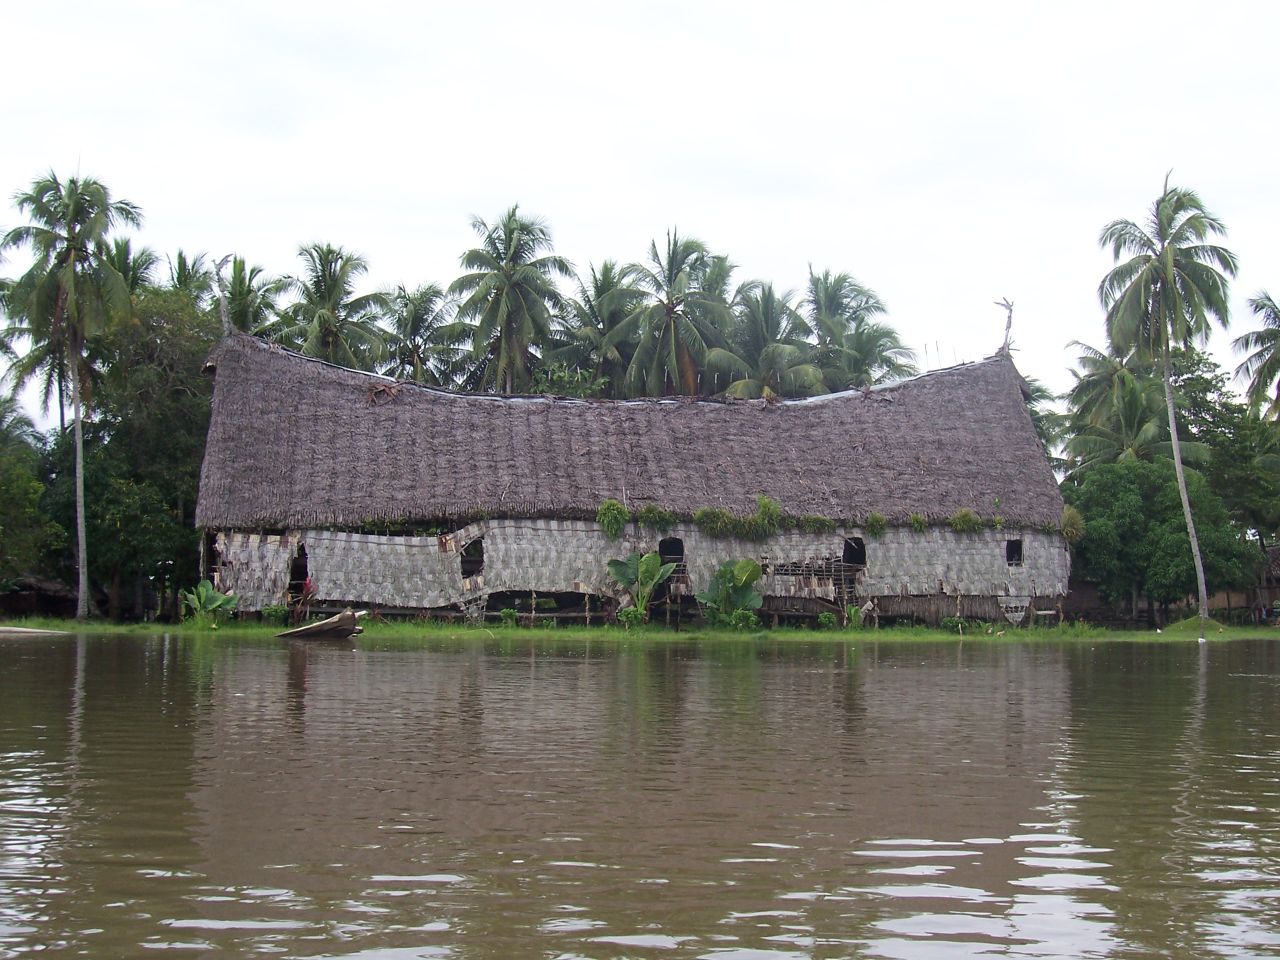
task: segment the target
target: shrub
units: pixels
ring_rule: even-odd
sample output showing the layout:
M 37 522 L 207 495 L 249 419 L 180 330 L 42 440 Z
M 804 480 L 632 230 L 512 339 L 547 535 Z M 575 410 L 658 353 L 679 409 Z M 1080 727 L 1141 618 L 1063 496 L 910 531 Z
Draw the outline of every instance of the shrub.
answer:
M 926 519 L 922 514 L 914 513 L 909 516 L 909 523 L 913 531 L 917 533 L 924 533 L 928 525 Z
M 285 605 L 272 605 L 262 608 L 261 613 L 262 621 L 267 624 L 279 626 L 285 626 L 289 621 L 289 608 Z
M 818 613 L 817 620 L 818 629 L 830 630 L 835 628 L 837 624 L 837 619 L 835 613 L 826 612 Z
M 982 521 L 975 512 L 968 508 L 962 508 L 952 515 L 948 521 L 952 530 L 958 533 L 971 533 L 982 529 Z
M 759 628 L 760 624 L 759 618 L 754 611 L 747 609 L 739 609 L 733 611 L 729 618 L 729 626 L 735 630 L 749 630 Z
M 803 532 L 813 534 L 825 534 L 834 532 L 836 525 L 835 521 L 830 518 L 819 515 L 803 515 L 794 519 L 795 527 Z
M 971 626 L 963 617 L 945 617 L 940 622 L 940 628 L 946 631 L 963 635 L 966 628 Z
M 887 518 L 881 513 L 874 511 L 868 514 L 862 526 L 865 534 L 874 538 L 880 538 L 886 532 L 887 526 Z
M 1001 530 L 1004 528 L 1005 522 L 1002 515 L 997 515 L 992 518 L 992 527 L 997 530 Z
M 697 594 L 697 598 L 705 607 L 708 620 L 714 625 L 732 622 L 733 613 L 741 610 L 754 611 L 763 604 L 763 598 L 755 588 L 755 584 L 762 576 L 762 566 L 754 559 L 747 558 L 735 562 L 729 561 L 723 564 L 713 576 L 708 589 Z
M 514 627 L 517 623 L 518 614 L 516 609 L 511 607 L 500 610 L 499 615 L 504 626 L 509 627 Z
M 662 508 L 651 505 L 646 505 L 638 510 L 635 515 L 636 522 L 640 525 L 664 535 L 668 533 L 675 524 L 677 519 L 675 514 Z
M 596 520 L 611 539 L 618 539 L 624 531 L 631 518 L 629 511 L 619 501 L 612 499 L 607 499 L 601 503 L 596 515 Z
M 620 609 L 617 613 L 617 621 L 623 625 L 625 629 L 629 630 L 642 624 L 645 619 L 645 611 L 635 607 L 628 607 Z

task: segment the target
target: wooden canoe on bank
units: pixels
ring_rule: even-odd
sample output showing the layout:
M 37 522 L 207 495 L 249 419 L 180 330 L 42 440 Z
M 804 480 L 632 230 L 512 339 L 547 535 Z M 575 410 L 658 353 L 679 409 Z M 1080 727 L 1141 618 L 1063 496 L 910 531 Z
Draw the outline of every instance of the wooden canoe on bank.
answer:
M 343 640 L 363 631 L 358 621 L 368 615 L 368 611 L 354 611 L 348 607 L 341 612 L 324 620 L 294 628 L 277 634 L 278 638 L 301 640 Z

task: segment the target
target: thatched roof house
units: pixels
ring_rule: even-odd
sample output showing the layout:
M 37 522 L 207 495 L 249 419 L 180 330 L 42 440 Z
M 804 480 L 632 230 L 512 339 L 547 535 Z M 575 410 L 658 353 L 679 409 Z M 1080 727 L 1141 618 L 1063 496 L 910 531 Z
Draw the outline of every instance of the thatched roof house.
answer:
M 1065 556 L 1055 530 L 1064 504 L 1025 405 L 1024 384 L 1007 355 L 929 373 L 898 384 L 798 401 L 594 401 L 461 395 L 406 384 L 328 365 L 242 335 L 225 339 L 209 360 L 217 379 L 197 512 L 197 525 L 212 532 L 285 535 L 291 550 L 306 530 L 374 537 L 377 528 L 440 525 L 457 533 L 456 553 L 467 541 L 463 523 L 493 526 L 499 519 L 561 521 L 560 528 L 598 539 L 594 518 L 602 500 L 615 497 L 633 511 L 652 504 L 687 520 L 701 507 L 720 507 L 741 515 L 753 512 L 758 494 L 774 499 L 786 516 L 818 515 L 837 522 L 843 534 L 857 533 L 871 514 L 883 515 L 893 531 L 926 522 L 936 534 L 957 511 L 969 509 L 1003 530 L 1039 531 Z M 563 582 L 601 586 L 596 571 L 577 570 Z M 607 556 L 622 556 L 626 545 L 604 544 Z M 446 589 L 449 604 L 462 600 Z

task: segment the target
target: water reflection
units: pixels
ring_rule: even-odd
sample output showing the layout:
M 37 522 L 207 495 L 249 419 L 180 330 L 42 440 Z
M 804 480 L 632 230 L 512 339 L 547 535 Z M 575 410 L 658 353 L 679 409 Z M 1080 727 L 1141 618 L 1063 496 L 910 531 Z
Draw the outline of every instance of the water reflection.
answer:
M 0 641 L 0 958 L 41 950 L 91 956 L 273 952 L 296 957 L 901 957 L 1280 956 L 1280 647 L 1271 642 L 1195 645 L 776 645 L 452 644 L 410 653 L 363 646 L 85 638 L 78 641 Z

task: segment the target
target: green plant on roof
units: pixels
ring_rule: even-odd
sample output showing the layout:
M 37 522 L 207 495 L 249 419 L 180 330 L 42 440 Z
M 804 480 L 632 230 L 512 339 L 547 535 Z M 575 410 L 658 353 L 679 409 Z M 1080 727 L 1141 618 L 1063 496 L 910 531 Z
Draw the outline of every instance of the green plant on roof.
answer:
M 629 511 L 618 501 L 614 499 L 606 499 L 599 507 L 596 516 L 596 521 L 611 539 L 617 539 L 621 536 L 631 519 Z
M 879 538 L 883 536 L 887 529 L 887 519 L 884 514 L 873 511 L 867 515 L 862 526 L 865 534 L 873 538 Z
M 976 532 L 982 528 L 982 522 L 979 516 L 972 510 L 968 508 L 962 508 L 954 513 L 949 519 L 948 523 L 953 531 L 963 534 Z
M 676 514 L 655 505 L 646 505 L 638 510 L 635 515 L 636 522 L 641 526 L 664 535 L 672 529 L 676 522 Z
M 924 533 L 928 525 L 925 517 L 918 513 L 912 513 L 909 518 L 909 523 L 913 531 L 917 533 Z
M 755 541 L 765 540 L 776 534 L 781 524 L 782 514 L 778 503 L 767 496 L 760 495 L 756 497 L 757 509 L 753 514 L 743 517 L 738 516 L 725 509 L 716 507 L 703 507 L 694 512 L 692 518 L 698 529 L 709 536 L 717 538 L 733 538 Z
M 794 525 L 800 531 L 811 534 L 825 534 L 833 532 L 836 528 L 836 522 L 828 517 L 820 515 L 803 515 L 794 519 Z

